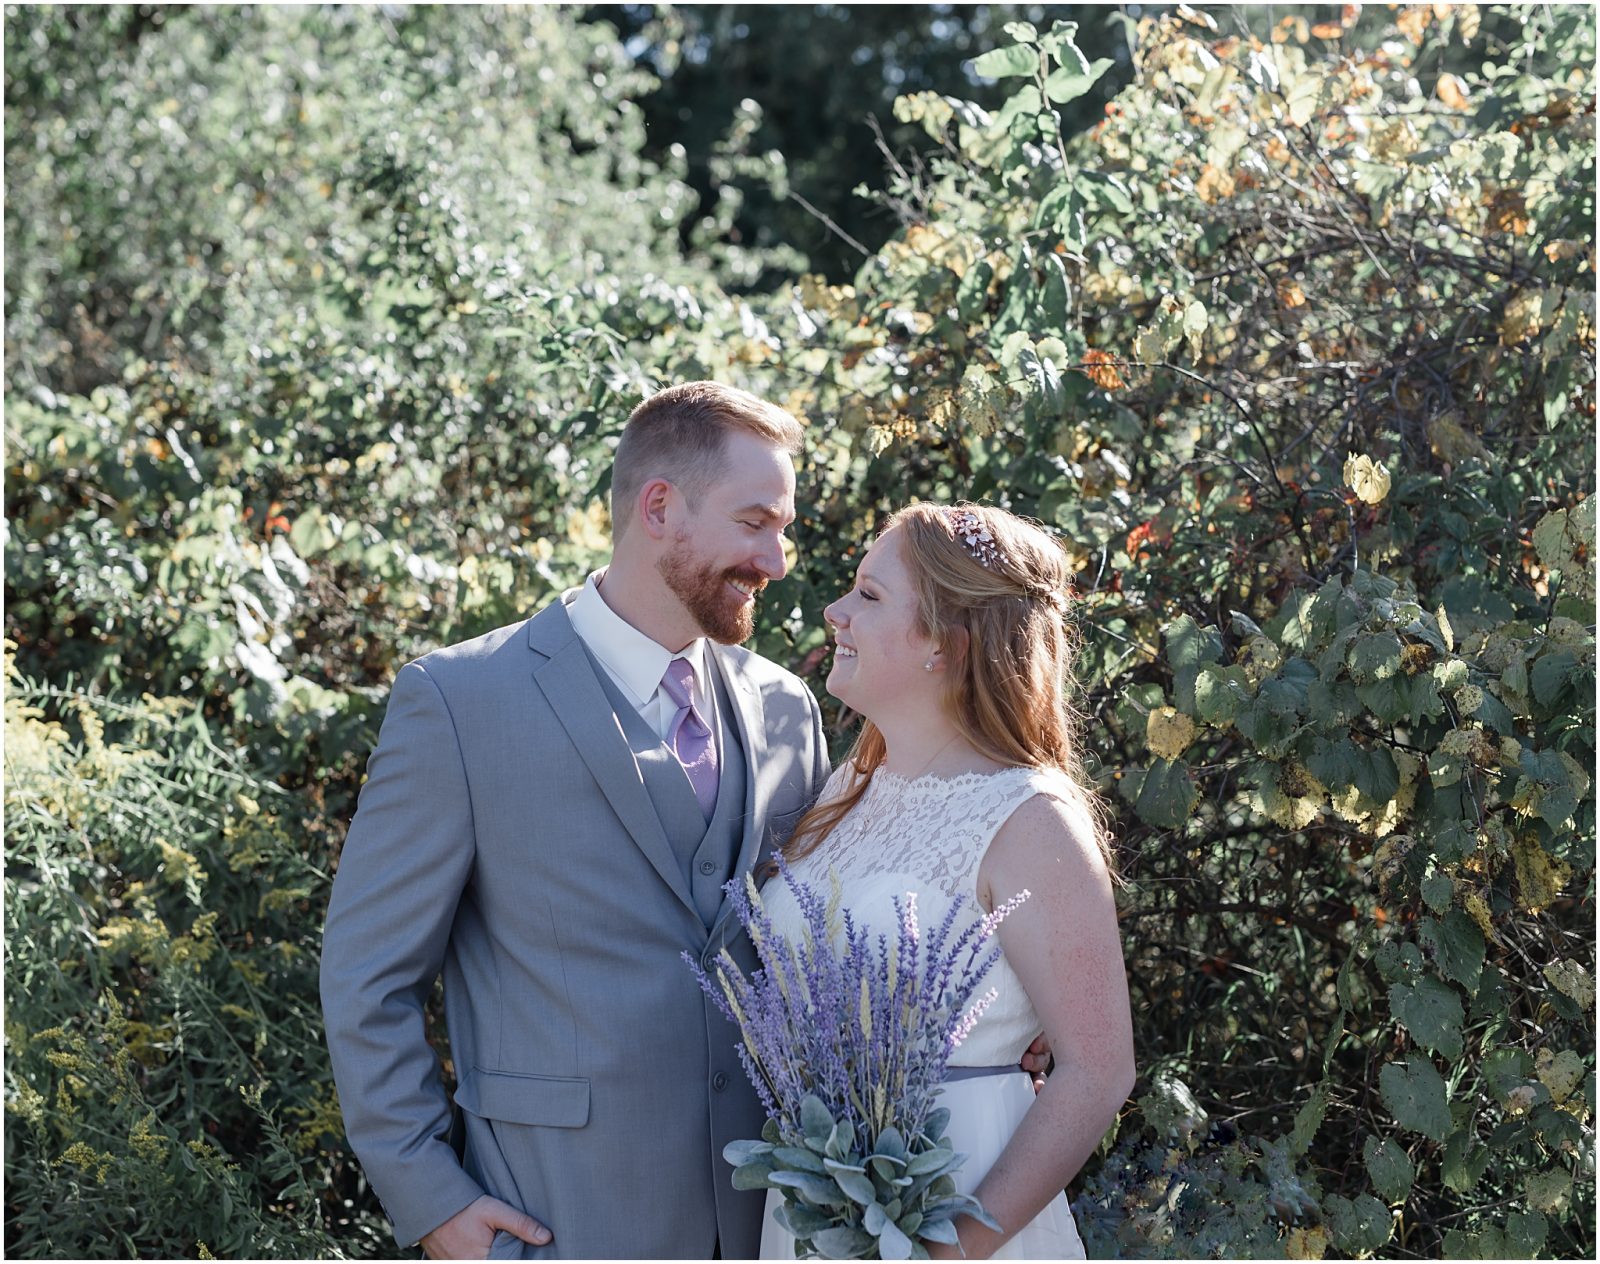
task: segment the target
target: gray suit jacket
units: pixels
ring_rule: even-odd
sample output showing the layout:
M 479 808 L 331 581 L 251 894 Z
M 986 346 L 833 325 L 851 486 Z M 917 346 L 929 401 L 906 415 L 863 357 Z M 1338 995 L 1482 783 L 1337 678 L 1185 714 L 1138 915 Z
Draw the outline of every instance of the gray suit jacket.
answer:
M 730 1139 L 758 1136 L 763 1114 L 737 1059 L 737 1032 L 702 994 L 680 953 L 710 963 L 725 943 L 748 970 L 754 953 L 726 902 L 708 932 L 589 657 L 558 600 L 528 621 L 425 656 L 400 671 L 333 884 L 323 948 L 321 986 L 329 1046 L 349 1139 L 403 1246 L 415 1242 L 487 1191 L 549 1224 L 555 1240 L 543 1249 L 498 1234 L 493 1257 L 691 1258 L 755 1256 L 763 1197 L 734 1191 L 720 1150 Z M 819 709 L 806 684 L 769 661 L 737 647 L 709 647 L 726 685 L 749 768 L 738 876 L 762 861 L 820 790 L 829 768 Z M 454 1119 L 424 1027 L 423 1006 L 441 971 L 459 1114 Z

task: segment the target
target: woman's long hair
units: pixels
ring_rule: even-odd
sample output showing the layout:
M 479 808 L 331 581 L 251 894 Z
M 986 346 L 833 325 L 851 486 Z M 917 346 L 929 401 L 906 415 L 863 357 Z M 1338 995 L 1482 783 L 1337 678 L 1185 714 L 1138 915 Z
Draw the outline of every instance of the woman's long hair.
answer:
M 1107 864 L 1111 865 L 1104 811 L 1082 767 L 1077 737 L 1082 721 L 1068 700 L 1077 641 L 1067 616 L 1070 573 L 1063 550 L 1042 527 L 1004 510 L 968 503 L 949 507 L 923 503 L 904 508 L 888 518 L 883 532 L 898 528 L 917 595 L 920 628 L 947 656 L 944 707 L 963 738 L 981 753 L 1000 764 L 1056 770 L 1064 775 L 1066 791 L 1092 830 Z M 876 725 L 866 719 L 845 761 L 853 775 L 841 795 L 815 805 L 802 817 L 782 851 L 791 862 L 813 851 L 859 801 L 886 755 L 885 740 Z M 964 537 L 986 529 L 992 541 L 991 562 L 986 566 Z M 969 528 L 958 535 L 957 520 Z

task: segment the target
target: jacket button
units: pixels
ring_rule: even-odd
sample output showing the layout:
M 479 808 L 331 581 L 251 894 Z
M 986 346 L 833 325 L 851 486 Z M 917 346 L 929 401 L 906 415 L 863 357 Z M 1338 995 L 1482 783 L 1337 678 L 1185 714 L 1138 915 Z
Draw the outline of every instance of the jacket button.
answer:
M 702 874 L 709 876 L 715 873 L 716 867 L 714 862 L 708 860 L 702 862 L 699 867 Z
M 715 1091 L 720 1092 L 725 1090 L 727 1086 L 729 1078 L 725 1072 L 719 1071 L 713 1077 L 712 1082 L 712 1086 Z

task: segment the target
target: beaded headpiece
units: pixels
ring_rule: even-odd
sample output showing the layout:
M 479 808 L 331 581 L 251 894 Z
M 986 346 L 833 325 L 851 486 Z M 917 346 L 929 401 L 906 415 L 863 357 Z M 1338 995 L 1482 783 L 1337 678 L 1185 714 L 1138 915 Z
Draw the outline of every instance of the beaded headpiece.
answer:
M 970 555 L 987 569 L 994 569 L 1004 561 L 1004 555 L 990 531 L 972 511 L 964 509 L 946 510 L 948 521 L 958 541 L 962 543 Z

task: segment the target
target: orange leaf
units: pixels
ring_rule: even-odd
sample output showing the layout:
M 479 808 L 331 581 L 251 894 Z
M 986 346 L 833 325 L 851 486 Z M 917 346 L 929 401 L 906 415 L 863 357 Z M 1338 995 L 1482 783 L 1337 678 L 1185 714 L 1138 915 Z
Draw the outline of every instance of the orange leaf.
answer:
M 1320 23 L 1311 27 L 1311 34 L 1317 38 L 1333 40 L 1341 38 L 1344 29 L 1341 25 L 1334 23 Z
M 1211 164 L 1205 164 L 1195 187 L 1197 196 L 1204 202 L 1211 203 L 1227 199 L 1233 195 L 1235 190 L 1235 182 L 1229 174 Z
M 1435 89 L 1435 94 L 1441 102 L 1451 109 L 1464 111 L 1470 108 L 1469 99 L 1461 82 L 1456 76 L 1447 73 L 1440 76 Z
M 1298 282 L 1292 278 L 1285 278 L 1277 283 L 1277 298 L 1285 306 L 1291 308 L 1297 308 L 1305 305 L 1307 301 L 1306 295 Z
M 1422 44 L 1423 33 L 1431 18 L 1430 8 L 1426 4 L 1416 6 L 1408 6 L 1396 19 L 1397 25 L 1402 33 L 1415 44 Z
M 1495 195 L 1490 205 L 1489 224 L 1494 231 L 1523 235 L 1527 233 L 1531 223 L 1522 192 L 1510 189 L 1501 189 Z
M 1118 372 L 1114 357 L 1101 349 L 1095 348 L 1087 351 L 1084 357 L 1084 372 L 1097 387 L 1107 391 L 1112 391 L 1123 388 L 1127 385 Z

